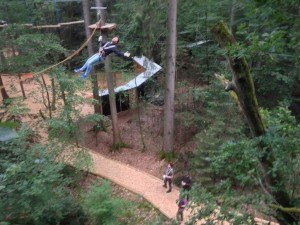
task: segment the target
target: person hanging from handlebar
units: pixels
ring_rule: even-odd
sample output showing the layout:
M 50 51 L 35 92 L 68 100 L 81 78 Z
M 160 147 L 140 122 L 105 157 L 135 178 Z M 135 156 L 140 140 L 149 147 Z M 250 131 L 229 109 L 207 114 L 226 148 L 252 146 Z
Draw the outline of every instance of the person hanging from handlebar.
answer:
M 92 68 L 94 64 L 101 62 L 105 61 L 105 57 L 112 53 L 115 53 L 116 55 L 125 59 L 131 59 L 130 57 L 130 53 L 128 52 L 122 53 L 117 47 L 118 41 L 119 43 L 119 38 L 117 37 L 111 38 L 113 39 L 109 42 L 102 42 L 102 36 L 99 36 L 98 41 L 100 46 L 99 51 L 99 52 L 90 57 L 81 68 L 78 68 L 74 70 L 76 73 L 79 72 L 83 72 L 85 71 L 86 72 L 79 77 L 83 79 L 85 78 L 89 75 Z

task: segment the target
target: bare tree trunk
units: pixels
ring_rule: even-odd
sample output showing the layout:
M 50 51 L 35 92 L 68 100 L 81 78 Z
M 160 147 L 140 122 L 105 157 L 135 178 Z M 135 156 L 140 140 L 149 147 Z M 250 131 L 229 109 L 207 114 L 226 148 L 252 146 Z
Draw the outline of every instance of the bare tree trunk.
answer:
M 3 67 L 7 66 L 5 57 L 3 52 L 0 52 L 0 63 L 1 67 L 0 67 L 1 69 L 3 65 Z
M 113 132 L 113 146 L 117 146 L 121 143 L 122 143 L 119 129 L 118 122 L 117 111 L 116 104 L 115 91 L 114 93 L 113 77 L 111 71 L 111 58 L 108 56 L 105 61 L 105 67 L 107 83 L 109 94 L 109 99 L 111 115 Z
M 55 81 L 53 77 L 51 77 L 51 81 L 52 95 L 52 100 L 51 109 L 52 111 L 56 110 L 56 97 L 57 93 L 55 85 Z
M 237 0 L 232 0 L 231 12 L 230 17 L 230 27 L 231 33 L 233 33 L 234 35 L 235 31 L 234 26 L 235 20 L 236 10 Z
M 5 89 L 1 75 L 0 76 L 0 85 L 1 93 L 3 101 L 6 99 L 9 99 L 9 97 Z M 0 52 L 0 65 L 2 66 L 6 66 L 6 62 L 3 52 Z
M 0 83 L 1 93 L 3 101 L 6 99 L 9 99 L 9 97 L 6 91 L 3 83 L 2 77 L 0 74 Z
M 94 68 L 93 71 L 92 71 L 94 75 L 92 80 L 93 84 L 93 99 L 95 99 L 96 100 L 98 104 L 94 105 L 94 110 L 96 114 L 102 114 L 101 97 L 99 95 L 98 78 L 96 74 Z M 100 16 L 102 21 L 102 16 L 104 16 L 104 14 L 102 12 L 101 15 L 99 15 L 97 13 L 97 19 L 96 23 L 98 23 L 100 19 Z M 95 5 L 99 7 L 102 6 L 101 2 L 99 0 L 95 0 Z M 101 126 L 103 129 L 103 124 Z
M 177 31 L 176 32 L 177 12 L 177 0 L 169 0 L 168 11 L 168 29 L 167 52 L 167 65 L 165 83 L 165 88 L 164 111 L 164 140 L 163 149 L 165 153 L 169 153 L 173 152 L 174 138 L 174 96 L 175 86 L 176 64 L 176 43 L 177 39 L 176 35 Z
M 101 12 L 100 10 L 101 21 L 104 25 L 106 20 L 105 18 L 105 15 L 102 10 Z M 96 7 L 103 7 L 103 5 L 101 0 L 95 0 Z M 100 19 L 99 17 L 98 20 Z
M 18 72 L 18 76 L 20 84 L 21 90 L 23 97 L 23 99 L 26 99 L 26 96 L 24 88 L 23 83 L 21 76 L 20 72 L 19 74 Z
M 50 120 L 52 117 L 52 111 L 50 97 L 46 82 L 44 78 L 44 75 L 41 75 L 42 81 L 43 81 L 43 85 L 45 89 L 47 99 L 47 103 L 46 108 L 48 109 L 49 115 Z
M 114 89 L 114 83 L 112 74 L 111 70 L 111 59 L 110 57 L 106 57 L 105 62 L 105 71 L 108 89 L 109 95 L 110 109 L 112 122 L 113 134 L 113 145 L 117 148 L 119 147 L 122 142 L 119 128 L 117 110 L 116 105 L 116 101 Z M 105 24 L 105 17 L 103 11 L 100 11 L 101 19 L 101 24 Z M 95 0 L 97 8 L 98 7 L 102 7 L 103 5 L 101 0 Z
M 92 76 L 93 92 L 93 99 L 95 99 L 97 103 L 97 104 L 94 105 L 94 110 L 95 114 L 101 114 L 101 109 L 100 104 L 101 100 L 99 95 L 98 80 L 97 76 L 96 76 L 94 68 L 93 68 L 91 72 Z M 86 37 L 89 37 L 91 33 L 89 26 L 92 23 L 90 22 L 89 1 L 87 0 L 82 0 L 83 9 L 85 25 L 85 29 Z M 90 58 L 94 53 L 93 45 L 91 40 L 88 44 L 88 52 Z
M 90 24 L 90 20 L 89 5 L 89 1 L 87 0 L 82 0 L 83 13 L 84 17 L 85 31 L 86 37 L 89 37 L 91 33 L 89 26 Z M 92 47 L 92 43 L 91 40 L 88 44 L 88 52 L 89 56 L 92 56 L 94 54 L 93 45 Z
M 261 118 L 255 92 L 253 80 L 249 70 L 249 68 L 245 58 L 235 58 L 229 55 L 226 56 L 226 57 L 232 71 L 232 81 L 227 85 L 226 90 L 232 90 L 237 94 L 240 105 L 248 123 L 253 137 L 259 137 L 265 133 L 265 128 Z M 283 184 L 285 184 L 284 176 L 282 171 L 271 171 L 274 167 L 273 162 L 274 157 L 271 148 L 260 143 L 259 149 L 260 149 L 262 155 L 259 160 L 264 176 L 264 184 L 266 189 L 273 197 L 275 203 L 286 208 L 292 207 L 289 194 Z M 212 28 L 212 32 L 216 38 L 221 47 L 225 48 L 236 43 L 236 41 L 227 26 L 221 21 Z M 278 211 L 276 218 L 282 224 L 291 224 L 296 221 L 291 214 L 282 211 Z

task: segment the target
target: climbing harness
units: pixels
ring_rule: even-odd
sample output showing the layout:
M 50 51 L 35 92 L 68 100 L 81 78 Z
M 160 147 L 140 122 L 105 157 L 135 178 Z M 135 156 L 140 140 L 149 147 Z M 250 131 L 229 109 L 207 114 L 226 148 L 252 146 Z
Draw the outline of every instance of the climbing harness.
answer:
M 99 57 L 105 57 L 105 51 L 104 51 L 106 48 L 110 43 L 111 42 L 107 42 L 107 44 L 106 42 L 104 46 L 100 46 L 103 44 L 100 44 L 99 53 Z M 116 45 L 112 46 L 112 47 L 116 47 L 114 46 Z

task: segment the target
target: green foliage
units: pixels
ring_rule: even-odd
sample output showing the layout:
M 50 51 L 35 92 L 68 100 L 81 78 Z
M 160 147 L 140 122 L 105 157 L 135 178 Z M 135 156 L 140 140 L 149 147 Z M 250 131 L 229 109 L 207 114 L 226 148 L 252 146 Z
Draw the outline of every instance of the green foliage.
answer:
M 25 129 L 19 131 L 19 138 L 12 141 L 1 144 L 0 153 L 1 157 L 0 162 L 0 199 L 0 221 L 6 222 L 10 224 L 56 224 L 67 220 L 69 224 L 81 224 L 85 222 L 85 217 L 80 207 L 69 194 L 67 186 L 71 181 L 63 177 L 61 172 L 64 166 L 56 162 L 54 155 L 47 151 L 46 146 L 40 145 L 32 145 L 26 140 L 31 130 Z
M 211 166 L 214 156 L 219 156 L 219 152 L 216 150 L 225 142 L 243 138 L 243 120 L 240 115 L 239 109 L 227 93 L 223 91 L 221 85 L 216 81 L 205 89 L 195 89 L 193 93 L 196 104 L 201 105 L 204 109 L 204 113 L 202 116 L 202 120 L 199 121 L 199 126 L 202 130 L 197 135 L 198 143 L 198 150 L 195 156 L 193 163 L 198 174 L 202 175 L 198 178 L 207 185 L 212 185 L 216 177 L 215 171 L 212 170 Z
M 93 225 L 104 224 L 110 225 L 119 224 L 118 221 L 122 216 L 123 212 L 127 210 L 125 206 L 125 202 L 119 199 L 112 197 L 112 189 L 109 183 L 105 181 L 100 186 L 96 183 L 91 186 L 89 191 L 83 196 L 84 200 L 83 206 L 85 210 L 90 216 Z
M 220 146 L 220 150 L 218 156 L 213 157 L 212 162 L 213 172 L 214 170 L 216 174 L 220 179 L 225 178 L 226 180 L 228 177 L 233 186 L 234 185 L 240 185 L 245 186 L 247 185 L 252 186 L 256 184 L 253 180 L 254 176 L 256 176 L 258 165 L 258 154 L 251 144 L 242 140 L 237 143 L 227 142 L 224 146 Z
M 299 71 L 299 54 L 297 54 L 298 42 L 300 35 L 299 28 L 300 20 L 295 17 L 300 7 L 299 2 L 294 0 L 288 1 L 274 1 L 268 0 L 266 1 L 250 1 L 244 6 L 245 14 L 241 22 L 238 27 L 237 36 L 243 47 L 243 51 L 251 66 L 253 76 L 256 83 L 256 90 L 260 101 L 263 106 L 272 107 L 276 106 L 280 100 L 288 100 L 295 104 L 294 101 L 297 101 L 298 86 L 299 80 L 299 76 L 297 71 Z M 300 112 L 293 112 L 297 114 Z
M 210 190 L 214 195 L 213 199 L 208 200 L 212 202 L 220 198 L 224 199 L 225 203 L 221 206 L 225 208 L 221 213 L 226 215 L 228 219 L 228 208 L 233 208 L 248 215 L 246 208 L 258 209 L 261 213 L 265 213 L 269 216 L 273 215 L 273 210 L 269 209 L 268 204 L 273 200 L 265 191 L 262 184 L 264 179 L 258 160 L 261 154 L 257 146 L 262 142 L 271 149 L 274 155 L 273 167 L 267 172 L 272 173 L 283 170 L 285 179 L 284 182 L 273 188 L 281 188 L 286 187 L 289 191 L 290 196 L 292 196 L 292 205 L 297 206 L 300 195 L 298 188 L 300 184 L 299 175 L 300 168 L 299 159 L 300 155 L 298 142 L 300 131 L 300 127 L 287 108 L 277 108 L 272 111 L 262 110 L 262 114 L 267 128 L 266 134 L 256 139 L 250 139 L 241 137 L 236 141 L 227 141 L 215 146 L 216 150 L 216 154 L 210 154 L 208 166 L 213 173 L 217 175 L 214 186 L 209 186 Z M 202 196 L 198 193 L 194 193 L 202 203 L 209 196 L 208 193 Z M 237 221 L 245 218 L 236 217 Z M 297 218 L 300 215 L 293 215 Z M 202 148 L 201 152 L 206 152 Z M 196 165 L 200 163 L 195 162 Z
M 0 18 L 6 20 L 10 24 L 16 23 L 20 23 L 21 20 L 23 24 L 33 23 L 39 25 L 48 24 L 54 24 L 54 5 L 52 1 L 34 0 L 28 0 L 21 2 L 18 0 L 12 0 L 8 1 L 4 0 L 1 0 L 0 3 L 3 7 L 1 7 L 0 13 L 1 17 Z
M 5 100 L 5 104 L 3 106 L 2 104 L 1 110 L 3 110 L 3 114 L 1 120 L 2 121 L 4 121 L 9 122 L 7 121 L 19 123 L 21 122 L 21 116 L 29 112 L 29 110 L 26 104 L 24 104 L 23 99 L 24 98 L 17 97 L 15 98 L 10 98 Z
M 112 153 L 113 152 L 118 151 L 122 149 L 123 148 L 129 148 L 131 147 L 127 144 L 121 141 L 122 142 L 114 143 L 113 144 L 110 149 Z
M 13 128 L 17 128 L 18 126 L 18 124 L 14 122 L 0 122 L 0 127 Z
M 1 44 L 7 49 L 10 49 L 14 51 L 15 57 L 6 58 L 6 64 L 10 66 L 2 68 L 2 70 L 6 70 L 10 73 L 17 73 L 33 71 L 37 67 L 46 66 L 57 62 L 63 57 L 63 53 L 67 50 L 62 47 L 59 39 L 53 34 L 44 34 L 33 32 L 33 30 L 19 25 L 17 26 L 10 26 L 4 29 L 0 33 L 0 38 L 5 42 Z
M 159 150 L 158 156 L 158 160 L 163 160 L 164 158 L 166 162 L 174 162 L 176 159 L 177 158 L 176 153 L 175 151 L 169 152 L 168 153 L 163 150 L 161 150 L 160 152 Z
M 63 101 L 63 105 L 61 107 L 57 107 L 56 112 L 56 116 L 52 118 L 47 120 L 49 128 L 49 137 L 51 140 L 55 140 L 66 143 L 75 143 L 83 142 L 84 138 L 84 133 L 82 129 L 81 129 L 84 124 L 93 124 L 97 127 L 100 128 L 104 122 L 108 120 L 105 116 L 95 114 L 82 116 L 81 110 L 80 106 L 86 103 L 93 104 L 97 102 L 92 99 L 88 99 L 81 96 L 85 94 L 79 95 L 78 96 L 78 92 L 84 91 L 84 87 L 83 83 L 81 79 L 75 79 L 72 77 L 61 68 L 56 68 L 50 75 L 58 81 L 58 85 L 55 86 L 56 96 L 56 101 Z
M 300 134 L 300 125 L 296 121 L 295 117 L 291 116 L 291 112 L 287 108 L 283 107 L 279 107 L 271 111 L 263 110 L 262 112 L 263 118 L 267 126 L 267 130 L 266 134 L 257 140 L 264 143 L 271 148 L 274 155 L 273 168 L 269 172 L 273 173 L 277 171 L 283 171 L 285 179 L 284 184 L 278 184 L 280 189 L 281 186 L 286 186 L 290 192 L 290 194 L 294 200 L 299 199 L 300 197 L 299 187 L 300 183 L 300 175 L 299 177 L 300 165 L 299 161 L 300 153 L 300 146 L 299 142 Z
M 117 23 L 119 28 L 118 32 L 120 33 L 121 39 L 126 40 L 127 49 L 131 49 L 131 52 L 136 55 L 145 55 L 151 58 L 152 52 L 157 45 L 158 49 L 165 47 L 163 41 L 166 35 L 165 25 L 166 19 L 166 2 L 153 0 L 147 1 L 137 0 L 129 0 L 131 1 L 121 2 L 115 3 L 112 8 L 112 18 L 107 18 Z M 160 52 L 157 54 L 161 54 Z

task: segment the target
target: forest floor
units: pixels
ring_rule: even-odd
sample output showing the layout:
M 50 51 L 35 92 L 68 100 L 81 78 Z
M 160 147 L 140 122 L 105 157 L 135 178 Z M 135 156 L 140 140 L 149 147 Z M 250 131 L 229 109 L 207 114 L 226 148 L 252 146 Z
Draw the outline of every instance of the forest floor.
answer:
M 90 131 L 92 124 L 86 124 L 83 126 L 85 138 L 84 143 L 85 146 L 110 158 L 124 163 L 128 165 L 133 166 L 152 175 L 160 178 L 166 168 L 167 162 L 158 160 L 158 155 L 163 146 L 163 109 L 162 107 L 140 102 L 139 109 L 125 111 L 118 113 L 118 123 L 122 141 L 129 146 L 116 152 L 111 152 L 111 147 L 113 143 L 113 138 L 111 125 L 110 123 L 106 132 L 100 132 L 96 135 Z M 23 102 L 29 110 L 28 114 L 31 115 L 30 120 L 40 117 L 40 109 L 46 117 L 47 115 L 45 108 L 45 104 L 42 100 L 41 87 L 41 83 L 34 80 L 26 80 L 23 85 L 26 93 L 26 98 Z M 190 127 L 176 129 L 175 134 L 175 140 L 174 147 L 178 154 L 196 150 L 196 146 L 192 131 L 189 132 Z M 10 97 L 18 97 L 22 98 L 22 94 L 18 79 L 14 76 L 1 76 L 7 92 Z M 77 107 L 81 114 L 85 115 L 94 113 L 94 107 L 89 104 L 84 104 Z M 90 88 L 91 79 L 85 79 L 86 86 Z M 48 77 L 44 76 L 46 83 L 50 86 L 50 81 Z M 90 96 L 91 88 L 83 95 Z M 0 101 L 2 101 L 2 97 L 0 94 Z M 57 105 L 62 105 L 59 101 Z M 44 97 L 47 94 L 43 93 Z

